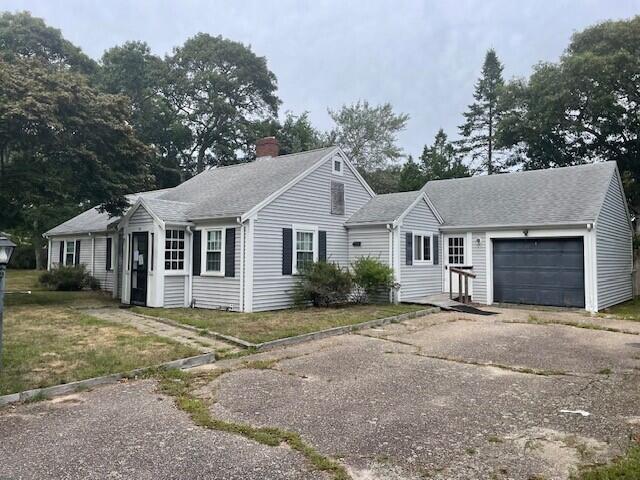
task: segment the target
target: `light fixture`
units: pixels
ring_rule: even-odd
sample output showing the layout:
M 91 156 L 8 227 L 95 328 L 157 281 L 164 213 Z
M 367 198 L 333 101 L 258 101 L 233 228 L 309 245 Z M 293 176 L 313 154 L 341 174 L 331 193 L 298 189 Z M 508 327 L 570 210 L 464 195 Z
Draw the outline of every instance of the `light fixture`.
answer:
M 8 264 L 16 245 L 5 236 L 0 236 L 0 266 L 5 266 Z

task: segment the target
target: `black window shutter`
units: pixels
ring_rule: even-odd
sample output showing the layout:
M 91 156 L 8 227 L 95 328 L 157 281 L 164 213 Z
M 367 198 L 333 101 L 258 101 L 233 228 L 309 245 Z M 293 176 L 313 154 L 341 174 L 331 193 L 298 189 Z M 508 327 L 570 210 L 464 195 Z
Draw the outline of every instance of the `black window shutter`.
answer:
M 201 231 L 197 230 L 193 231 L 192 254 L 192 260 L 193 258 L 192 267 L 192 274 L 195 276 L 199 276 L 201 272 Z
M 318 248 L 318 260 L 322 262 L 326 262 L 327 258 L 327 252 L 326 239 L 327 239 L 326 235 L 327 231 L 319 231 L 318 234 L 319 234 L 318 241 L 319 239 Z
M 291 228 L 283 228 L 282 231 L 283 240 L 282 245 L 282 275 L 291 275 L 292 273 L 293 237 Z
M 61 266 L 64 262 L 64 256 L 65 250 L 64 252 L 65 246 L 65 241 L 60 241 L 59 256 L 59 263 Z
M 433 258 L 433 264 L 438 266 L 439 262 L 439 234 L 434 234 L 433 237 L 433 254 L 432 252 Z
M 235 277 L 235 248 L 236 232 L 236 228 L 226 228 L 225 249 L 225 277 Z
M 413 263 L 413 233 L 411 232 L 407 232 L 406 235 L 406 251 L 405 253 L 406 265 L 412 265 Z
M 108 237 L 107 239 L 106 237 L 106 270 L 109 271 L 112 269 L 112 238 Z
M 74 264 L 77 265 L 81 264 L 80 263 L 80 254 L 81 240 L 76 240 L 75 245 L 75 260 Z

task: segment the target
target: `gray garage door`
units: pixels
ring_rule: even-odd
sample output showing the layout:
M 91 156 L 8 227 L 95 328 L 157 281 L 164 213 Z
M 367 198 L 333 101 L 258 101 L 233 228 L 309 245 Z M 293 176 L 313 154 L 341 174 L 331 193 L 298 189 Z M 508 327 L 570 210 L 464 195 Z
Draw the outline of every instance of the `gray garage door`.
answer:
M 493 239 L 493 266 L 494 302 L 514 303 L 571 307 L 585 307 L 584 284 L 584 271 L 583 238 L 530 239 Z

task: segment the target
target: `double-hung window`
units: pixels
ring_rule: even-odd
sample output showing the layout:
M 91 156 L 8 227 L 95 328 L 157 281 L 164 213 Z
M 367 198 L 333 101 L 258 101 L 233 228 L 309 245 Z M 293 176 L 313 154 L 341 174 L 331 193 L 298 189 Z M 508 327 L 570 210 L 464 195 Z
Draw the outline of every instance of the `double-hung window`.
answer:
M 421 262 L 428 263 L 432 263 L 432 235 L 428 233 L 415 233 L 413 240 L 413 247 L 414 251 L 413 258 L 414 262 L 420 263 Z
M 68 266 L 74 265 L 75 257 L 75 240 L 65 241 L 65 255 L 64 264 Z
M 294 227 L 295 234 L 294 245 L 295 249 L 294 262 L 294 271 L 299 272 L 307 265 L 316 261 L 318 257 L 317 246 L 317 230 L 313 227 Z
M 179 271 L 184 270 L 185 248 L 185 230 L 168 229 L 166 230 L 165 245 L 165 269 L 168 270 Z
M 211 273 L 223 274 L 223 262 L 224 252 L 223 235 L 224 229 L 218 229 L 214 230 L 206 230 L 205 261 L 205 271 Z

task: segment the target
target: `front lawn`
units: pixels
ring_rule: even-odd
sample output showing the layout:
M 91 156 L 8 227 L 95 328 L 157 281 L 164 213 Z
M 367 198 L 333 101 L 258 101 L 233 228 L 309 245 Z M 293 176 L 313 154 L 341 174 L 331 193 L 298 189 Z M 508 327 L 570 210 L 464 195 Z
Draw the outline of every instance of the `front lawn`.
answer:
M 389 304 L 378 304 L 374 305 L 355 305 L 336 308 L 305 308 L 253 313 L 239 313 L 214 310 L 181 308 L 171 309 L 140 307 L 133 307 L 134 311 L 147 315 L 166 318 L 205 330 L 233 336 L 254 343 L 260 343 L 340 326 L 351 325 L 367 321 L 425 309 L 425 306 L 404 304 L 397 305 Z
M 610 314 L 627 320 L 631 320 L 640 321 L 640 297 L 629 301 L 612 307 L 605 310 L 604 313 Z
M 199 352 L 192 348 L 155 335 L 144 334 L 133 328 L 102 321 L 83 313 L 74 307 L 117 305 L 110 295 L 99 292 L 66 292 L 34 291 L 31 295 L 14 293 L 7 293 L 4 320 L 3 368 L 0 372 L 0 396 L 28 389 L 44 387 L 108 374 L 123 372 L 140 367 L 150 366 L 176 359 L 197 355 Z M 29 289 L 28 277 L 37 278 L 35 274 L 25 275 L 25 271 L 9 270 L 7 275 L 8 291 Z

